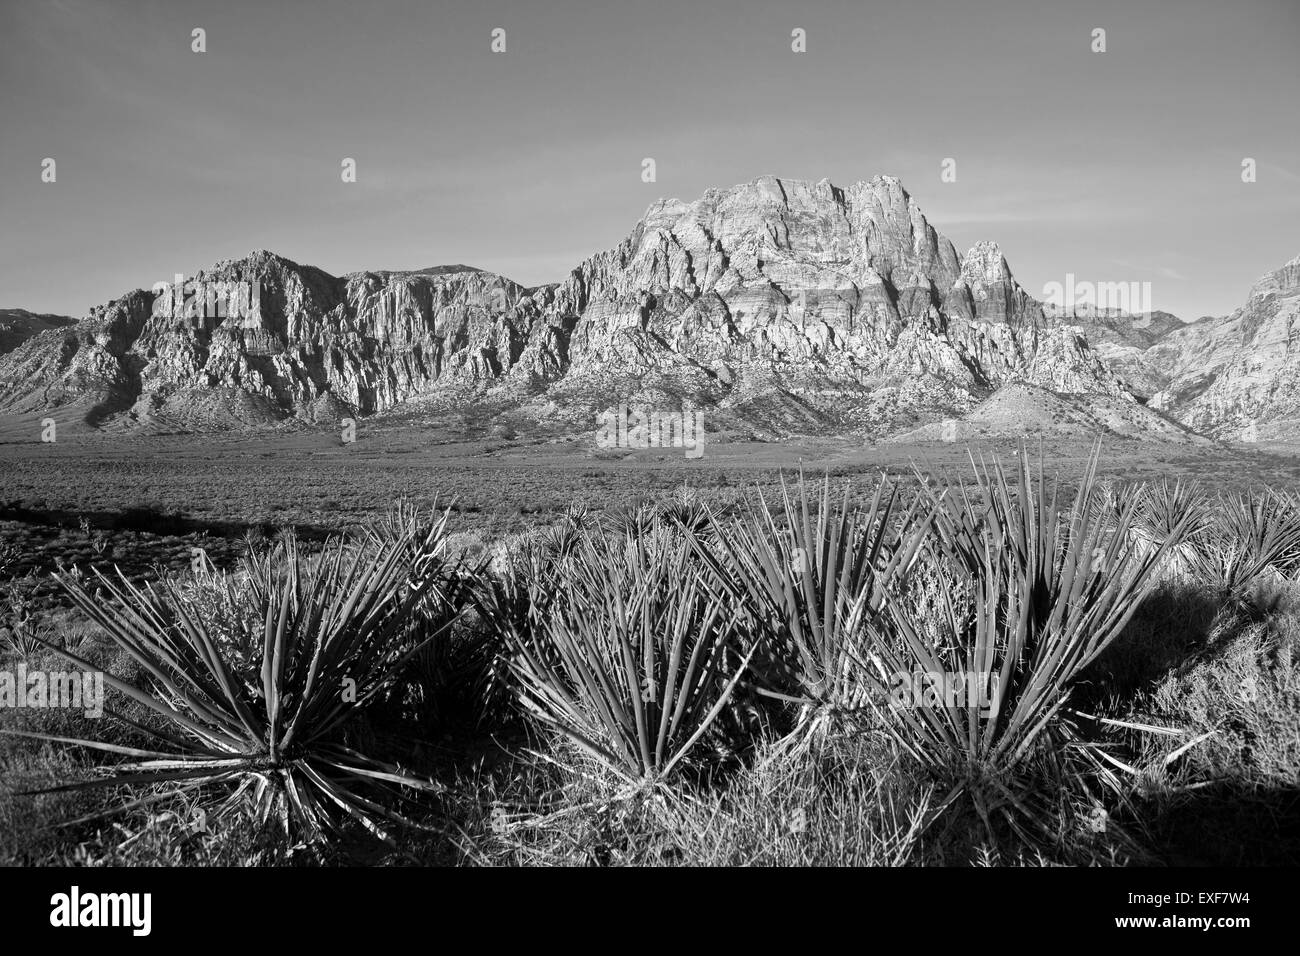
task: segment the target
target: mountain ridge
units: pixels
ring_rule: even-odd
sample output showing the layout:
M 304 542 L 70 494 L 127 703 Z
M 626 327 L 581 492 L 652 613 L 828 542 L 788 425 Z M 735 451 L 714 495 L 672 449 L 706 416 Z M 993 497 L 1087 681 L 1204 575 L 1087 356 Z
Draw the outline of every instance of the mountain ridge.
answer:
M 706 192 L 693 202 L 665 198 L 652 203 L 621 244 L 583 259 L 559 282 L 527 288 L 502 275 L 460 264 L 405 270 L 363 270 L 338 277 L 263 249 L 213 264 L 188 280 L 197 289 L 243 288 L 219 315 L 194 314 L 196 297 L 139 289 L 97 307 L 75 325 L 38 331 L 0 358 L 0 411 L 19 414 L 84 405 L 88 422 L 144 423 L 155 417 L 197 428 L 317 421 L 386 412 L 413 400 L 451 408 L 489 399 L 537 417 L 588 424 L 594 411 L 626 401 L 654 405 L 711 407 L 766 427 L 843 429 L 876 438 L 971 410 L 1003 386 L 1017 382 L 1063 395 L 1095 395 L 1126 403 L 1147 397 L 1139 387 L 1087 340 L 1088 324 L 1101 345 L 1146 353 L 1178 331 L 1158 312 L 1160 333 L 1144 349 L 1141 335 L 1097 321 L 1069 325 L 1020 288 L 997 242 L 978 242 L 963 255 L 927 219 L 896 177 L 879 176 L 842 187 L 769 177 Z
M 76 324 L 76 319 L 71 317 L 45 313 L 36 313 L 20 308 L 0 309 L 0 354 L 11 351 L 25 340 L 40 332 Z

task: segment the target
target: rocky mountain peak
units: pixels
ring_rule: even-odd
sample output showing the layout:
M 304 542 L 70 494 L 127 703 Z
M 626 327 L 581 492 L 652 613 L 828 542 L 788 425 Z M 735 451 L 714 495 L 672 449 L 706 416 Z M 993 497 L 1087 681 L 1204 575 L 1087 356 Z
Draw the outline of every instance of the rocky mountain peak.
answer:
M 1286 294 L 1300 288 L 1300 256 L 1297 256 L 1279 268 L 1268 273 L 1261 277 L 1252 287 L 1249 294 L 1250 298 L 1275 294 Z
M 991 241 L 980 241 L 973 245 L 962 259 L 961 276 L 973 289 L 986 287 L 992 284 L 1011 280 L 1011 272 L 998 243 Z

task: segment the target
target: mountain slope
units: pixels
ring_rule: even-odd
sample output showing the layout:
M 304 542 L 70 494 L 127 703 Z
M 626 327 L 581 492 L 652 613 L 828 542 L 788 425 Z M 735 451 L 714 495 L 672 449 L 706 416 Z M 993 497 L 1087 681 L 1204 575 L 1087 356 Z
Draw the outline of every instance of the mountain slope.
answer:
M 22 309 L 0 309 L 0 354 L 11 351 L 25 340 L 38 333 L 75 324 L 76 320 L 70 317 L 50 314 L 35 314 Z
M 1070 310 L 1066 312 L 1045 307 L 1045 313 L 1066 324 L 1077 326 L 1095 352 L 1116 374 L 1130 391 L 1140 398 L 1145 399 L 1169 385 L 1169 377 L 1154 357 L 1153 348 L 1186 327 L 1186 323 L 1170 313 L 1155 310 L 1138 316 L 1123 311 L 1091 308 Z
M 1227 317 L 1204 319 L 1174 332 L 1148 350 L 1147 361 L 1167 373 L 1169 382 L 1150 402 L 1196 431 L 1230 440 L 1238 438 L 1246 427 L 1254 423 L 1261 437 L 1293 437 L 1300 434 L 1300 340 L 1300 255 L 1255 283 L 1244 306 Z
M 1183 444 L 1212 444 L 1209 440 L 1139 403 L 1105 395 L 1062 394 L 1024 383 L 1012 383 L 1001 388 L 965 415 L 925 425 L 893 436 L 889 441 L 905 443 L 916 441 L 967 441 L 994 438 L 1015 438 L 1031 436 L 1084 437 L 1106 434 L 1120 437 Z

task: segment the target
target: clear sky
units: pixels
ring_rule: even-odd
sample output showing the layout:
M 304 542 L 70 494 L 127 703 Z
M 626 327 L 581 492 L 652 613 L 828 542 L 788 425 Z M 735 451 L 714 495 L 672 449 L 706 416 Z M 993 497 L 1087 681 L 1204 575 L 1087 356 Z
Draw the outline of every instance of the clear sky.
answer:
M 963 251 L 979 239 L 995 239 L 1031 295 L 1051 281 L 1152 282 L 1152 305 L 1189 319 L 1240 306 L 1253 279 L 1300 254 L 1300 0 L 914 0 L 886 3 L 869 0 L 392 0 L 243 2 L 230 0 L 0 0 L 0 306 L 77 315 L 126 291 L 262 247 L 333 273 L 463 262 L 503 273 L 527 285 L 559 280 L 587 255 L 620 242 L 649 204 L 659 197 L 688 198 L 765 174 L 846 184 L 882 173 L 899 176 L 935 226 Z M 342 183 L 340 162 L 356 159 L 357 183 Z M 1244 157 L 1257 160 L 1257 182 L 1241 182 Z M 790 50 L 794 28 L 807 30 L 807 53 Z M 641 182 L 644 157 L 656 159 L 657 182 Z M 190 50 L 195 27 L 206 29 L 207 53 Z M 1106 29 L 1106 53 L 1092 53 L 1092 30 Z M 40 180 L 45 157 L 56 160 L 57 182 Z M 491 52 L 494 28 L 506 30 L 506 53 Z M 941 182 L 943 159 L 956 160 L 956 182 Z

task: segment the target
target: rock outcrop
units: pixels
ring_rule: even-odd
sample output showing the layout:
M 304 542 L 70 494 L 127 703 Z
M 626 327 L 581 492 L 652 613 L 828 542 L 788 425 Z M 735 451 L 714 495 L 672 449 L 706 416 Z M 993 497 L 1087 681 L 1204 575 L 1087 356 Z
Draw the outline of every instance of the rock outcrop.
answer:
M 1045 314 L 1063 323 L 1079 327 L 1092 348 L 1135 396 L 1143 401 L 1165 388 L 1170 380 L 1165 363 L 1152 348 L 1187 326 L 1182 320 L 1169 313 L 1157 311 L 1136 315 L 1117 310 L 1089 308 L 1063 312 L 1045 305 Z

